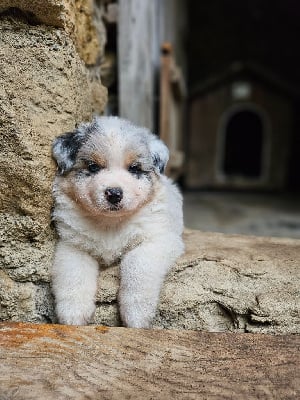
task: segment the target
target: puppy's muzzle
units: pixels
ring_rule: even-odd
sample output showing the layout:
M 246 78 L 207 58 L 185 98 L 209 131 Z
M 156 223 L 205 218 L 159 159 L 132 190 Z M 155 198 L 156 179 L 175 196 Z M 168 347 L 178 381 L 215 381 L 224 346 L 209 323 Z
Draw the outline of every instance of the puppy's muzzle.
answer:
M 115 187 L 111 187 L 113 188 L 107 188 L 105 191 L 105 196 L 108 202 L 114 205 L 117 205 L 122 200 L 123 196 L 123 191 L 121 188 Z

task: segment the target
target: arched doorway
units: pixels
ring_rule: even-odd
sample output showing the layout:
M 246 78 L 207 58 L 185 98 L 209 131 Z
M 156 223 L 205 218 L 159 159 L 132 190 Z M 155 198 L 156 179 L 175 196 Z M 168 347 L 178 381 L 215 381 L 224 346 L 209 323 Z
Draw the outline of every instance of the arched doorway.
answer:
M 251 109 L 239 109 L 230 115 L 225 124 L 223 134 L 223 158 L 221 168 L 224 175 L 229 178 L 237 177 L 253 179 L 259 179 L 263 173 L 263 158 L 265 135 L 265 128 L 263 119 L 259 112 Z

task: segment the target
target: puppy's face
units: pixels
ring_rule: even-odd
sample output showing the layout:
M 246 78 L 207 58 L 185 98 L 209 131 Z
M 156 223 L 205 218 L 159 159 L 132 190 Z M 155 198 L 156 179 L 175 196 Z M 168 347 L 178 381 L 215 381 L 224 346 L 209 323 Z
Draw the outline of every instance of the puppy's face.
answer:
M 83 124 L 75 131 L 58 137 L 53 144 L 53 155 L 57 162 L 59 177 L 57 181 L 61 189 L 87 213 L 94 216 L 120 217 L 135 212 L 152 199 L 158 185 L 160 176 L 168 160 L 168 150 L 164 144 L 146 129 L 137 127 L 124 120 L 114 117 L 96 118 L 91 124 Z

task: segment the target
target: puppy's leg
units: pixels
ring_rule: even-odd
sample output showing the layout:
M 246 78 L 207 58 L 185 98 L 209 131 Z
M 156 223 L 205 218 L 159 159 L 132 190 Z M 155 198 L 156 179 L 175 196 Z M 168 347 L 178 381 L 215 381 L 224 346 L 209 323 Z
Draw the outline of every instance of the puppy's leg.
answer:
M 180 238 L 167 236 L 168 237 L 160 237 L 159 241 L 143 243 L 139 246 L 125 255 L 121 263 L 121 278 L 119 294 L 119 300 L 121 317 L 124 324 L 129 327 L 142 328 L 148 328 L 155 314 L 159 298 L 160 292 L 165 276 L 177 258 L 183 251 L 183 244 Z
M 60 323 L 72 325 L 83 325 L 88 323 L 94 314 L 95 308 L 95 297 L 97 288 L 98 266 L 97 262 L 92 257 L 78 249 L 63 242 L 59 242 L 57 245 L 52 271 L 53 291 L 55 296 L 56 306 L 56 312 Z

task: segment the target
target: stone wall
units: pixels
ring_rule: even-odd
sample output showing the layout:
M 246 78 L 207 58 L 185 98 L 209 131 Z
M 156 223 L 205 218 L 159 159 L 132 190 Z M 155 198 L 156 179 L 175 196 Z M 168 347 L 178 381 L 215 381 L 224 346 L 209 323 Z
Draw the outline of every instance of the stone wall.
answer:
M 0 320 L 51 321 L 54 316 L 49 281 L 49 271 L 55 239 L 54 231 L 50 228 L 51 184 L 55 171 L 54 163 L 51 158 L 50 148 L 53 138 L 59 134 L 73 129 L 76 123 L 90 119 L 93 113 L 102 113 L 105 104 L 107 93 L 100 80 L 98 63 L 102 56 L 105 42 L 105 30 L 101 18 L 101 4 L 97 8 L 93 1 L 48 0 L 43 2 L 43 7 L 40 1 L 0 0 L 0 131 L 1 135 L 0 176 L 1 192 L 0 196 L 1 214 L 0 227 L 1 231 L 0 278 Z

